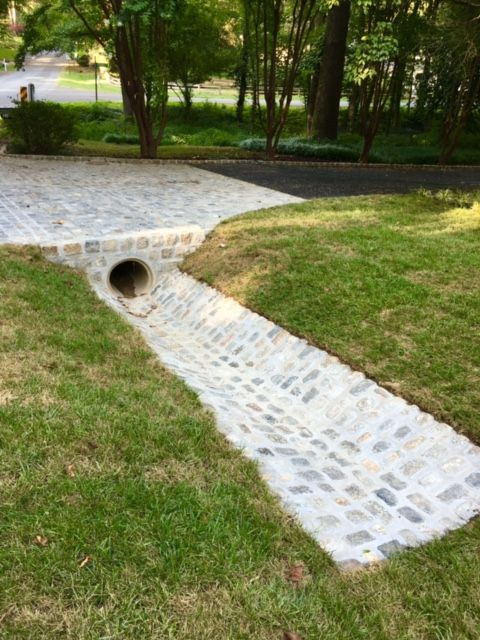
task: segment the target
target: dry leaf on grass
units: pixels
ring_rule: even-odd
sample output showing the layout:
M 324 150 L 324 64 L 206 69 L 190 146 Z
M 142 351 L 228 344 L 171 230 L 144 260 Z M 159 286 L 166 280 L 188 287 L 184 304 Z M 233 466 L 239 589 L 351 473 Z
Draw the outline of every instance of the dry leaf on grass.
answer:
M 76 472 L 76 469 L 74 463 L 65 465 L 65 473 L 70 477 L 74 477 Z
M 80 568 L 82 568 L 92 561 L 92 557 L 90 555 L 86 555 L 84 559 L 80 562 L 79 567 Z
M 42 535 L 36 535 L 33 542 L 37 545 L 39 546 L 43 546 L 44 547 L 48 545 L 48 541 L 49 542 L 47 537 Z
M 305 576 L 305 566 L 301 563 L 297 563 L 299 564 L 292 565 L 289 569 L 287 573 L 287 580 L 295 586 L 298 587 L 303 583 Z

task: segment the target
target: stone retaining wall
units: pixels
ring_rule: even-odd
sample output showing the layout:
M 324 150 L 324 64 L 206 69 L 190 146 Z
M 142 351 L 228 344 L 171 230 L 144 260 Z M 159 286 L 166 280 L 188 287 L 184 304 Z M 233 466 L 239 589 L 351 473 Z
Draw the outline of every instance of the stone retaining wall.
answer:
M 115 265 L 125 260 L 138 260 L 146 264 L 152 272 L 153 278 L 155 284 L 160 274 L 173 268 L 189 253 L 195 250 L 205 240 L 205 233 L 198 225 L 187 225 L 173 229 L 169 228 L 104 238 L 85 238 L 76 242 L 67 242 L 41 245 L 42 254 L 51 261 L 56 263 L 65 264 L 80 270 L 86 271 L 93 283 L 109 288 L 108 280 L 110 272 Z

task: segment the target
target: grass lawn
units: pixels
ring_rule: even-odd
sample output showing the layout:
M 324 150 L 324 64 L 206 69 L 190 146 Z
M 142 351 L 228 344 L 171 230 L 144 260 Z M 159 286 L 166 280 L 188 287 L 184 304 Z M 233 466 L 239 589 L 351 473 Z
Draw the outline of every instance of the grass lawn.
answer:
M 158 148 L 157 157 L 161 159 L 254 159 L 257 157 L 262 157 L 262 154 L 248 151 L 235 147 L 198 146 L 190 145 L 165 145 Z M 118 144 L 108 143 L 100 141 L 80 140 L 70 148 L 68 153 L 78 156 L 92 156 L 107 157 L 130 158 L 140 158 L 140 145 Z
M 4 45 L 0 45 L 0 64 L 0 74 L 5 73 L 4 68 L 3 62 L 4 58 L 7 61 L 8 65 L 7 67 L 9 71 L 13 71 L 15 67 L 14 63 L 14 59 L 16 54 L 16 48 L 13 46 Z
M 280 509 L 259 478 L 255 466 L 229 447 L 214 426 L 213 419 L 184 384 L 164 370 L 131 327 L 96 298 L 81 275 L 44 262 L 35 250 L 0 247 L 0 373 L 0 505 L 0 637 L 9 640 L 71 639 L 276 640 L 288 630 L 304 640 L 477 639 L 480 619 L 480 520 L 419 549 L 402 554 L 376 568 L 352 574 L 340 574 L 327 556 Z M 309 231 L 315 233 L 316 217 L 301 209 L 280 214 L 294 235 L 294 218 L 310 222 Z M 337 202 L 339 221 L 324 225 L 326 231 L 349 221 L 354 211 Z M 280 228 L 267 213 L 260 216 L 274 244 Z M 264 260 L 274 255 L 273 245 L 263 252 Z M 260 250 L 249 257 L 259 265 Z M 254 218 L 231 225 L 243 224 L 244 231 Z
M 326 349 L 387 387 L 447 422 L 480 443 L 480 204 L 472 196 L 436 195 L 377 196 L 310 201 L 304 204 L 273 209 L 243 216 L 219 225 L 204 245 L 185 261 L 184 269 L 293 332 Z
M 58 84 L 62 87 L 82 90 L 87 91 L 91 90 L 93 95 L 95 88 L 95 75 L 94 70 L 75 66 L 64 68 L 60 76 Z M 100 79 L 100 76 L 98 79 L 98 90 L 102 92 L 107 92 L 115 94 L 120 94 L 120 88 L 105 81 Z

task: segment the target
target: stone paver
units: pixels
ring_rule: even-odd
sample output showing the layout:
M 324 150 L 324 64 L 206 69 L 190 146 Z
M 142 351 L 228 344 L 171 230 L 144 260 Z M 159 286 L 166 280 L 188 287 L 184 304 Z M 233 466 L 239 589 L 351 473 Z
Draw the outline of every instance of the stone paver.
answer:
M 349 568 L 389 557 L 392 553 L 427 541 L 461 525 L 480 511 L 480 449 L 449 427 L 397 397 L 323 351 L 313 347 L 219 293 L 176 270 L 162 274 L 152 294 L 132 299 L 117 299 L 100 288 L 99 293 L 140 330 L 162 361 L 198 392 L 204 404 L 214 411 L 219 427 L 229 440 L 260 464 L 263 477 L 293 515 L 337 561 Z
M 403 401 L 340 362 L 224 296 L 176 270 L 175 264 L 202 241 L 204 234 L 223 218 L 251 209 L 301 200 L 293 197 L 186 166 L 46 161 L 8 158 L 0 162 L 0 242 L 40 243 L 47 258 L 85 269 L 100 296 L 137 326 L 164 363 L 198 392 L 203 402 L 214 410 L 220 429 L 233 444 L 259 463 L 263 477 L 285 506 L 333 557 L 347 568 L 387 558 L 398 551 L 425 542 L 463 524 L 480 511 L 480 449 L 445 425 Z M 150 266 L 156 285 L 151 293 L 134 299 L 116 298 L 108 287 L 109 271 L 120 259 L 137 259 Z
M 299 198 L 188 166 L 176 164 L 143 164 L 95 161 L 65 161 L 13 158 L 1 158 L 0 166 L 0 242 L 35 243 L 62 240 L 76 242 L 80 239 L 127 233 L 196 224 L 209 231 L 222 220 L 235 215 L 264 207 L 303 201 Z

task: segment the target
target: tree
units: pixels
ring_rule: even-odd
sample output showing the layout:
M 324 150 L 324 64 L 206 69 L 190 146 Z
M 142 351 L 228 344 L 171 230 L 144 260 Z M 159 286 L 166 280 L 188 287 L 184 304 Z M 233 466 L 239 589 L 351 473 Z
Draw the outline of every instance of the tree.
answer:
M 235 75 L 238 86 L 238 96 L 236 108 L 236 116 L 238 122 L 243 122 L 244 114 L 244 109 L 246 100 L 248 85 L 249 63 L 249 57 L 250 43 L 249 39 L 250 35 L 248 27 L 249 22 L 248 17 L 245 13 L 248 9 L 248 3 L 244 2 L 243 7 L 244 12 L 240 20 L 242 29 L 241 38 L 241 43 L 240 58 L 235 69 Z
M 436 60 L 438 71 L 438 83 L 442 88 L 442 123 L 440 139 L 441 152 L 439 158 L 439 164 L 449 163 L 459 143 L 460 137 L 475 107 L 480 101 L 480 35 L 479 4 L 467 1 L 463 2 L 452 2 L 444 6 L 439 15 L 441 39 L 444 46 L 436 51 Z
M 187 0 L 176 14 L 170 26 L 168 48 L 169 78 L 178 83 L 183 99 L 187 115 L 190 111 L 192 103 L 192 85 L 204 82 L 212 75 L 220 72 L 232 65 L 235 55 L 234 42 L 226 27 L 227 23 L 227 17 L 224 5 L 218 1 L 214 3 L 210 0 Z
M 142 158 L 154 158 L 166 125 L 168 90 L 168 27 L 181 0 L 57 0 L 57 3 L 41 4 L 37 10 L 37 16 L 44 11 L 44 19 L 56 12 L 64 22 L 76 17 L 75 26 L 81 25 L 82 37 L 98 43 L 112 60 L 119 72 L 122 88 L 129 103 L 138 128 Z M 24 43 L 23 54 L 37 45 L 33 26 L 27 33 Z
M 324 138 L 335 140 L 338 135 L 338 122 L 344 70 L 348 30 L 351 4 L 350 0 L 340 0 L 339 4 L 332 7 L 328 13 L 324 40 L 323 51 L 320 61 L 312 121 L 312 134 L 320 140 Z
M 375 138 L 379 130 L 388 100 L 394 100 L 398 108 L 402 97 L 407 59 L 405 55 L 408 39 L 404 34 L 410 34 L 418 21 L 419 15 L 424 10 L 423 3 L 419 0 L 384 0 L 374 3 L 369 0 L 357 0 L 358 15 L 347 66 L 347 80 L 359 89 L 354 94 L 359 103 L 352 108 L 352 112 L 359 111 L 361 132 L 363 136 L 363 144 L 359 162 L 367 162 Z M 415 56 L 415 46 L 410 54 Z
M 261 89 L 265 102 L 264 108 L 259 101 L 256 106 L 260 122 L 266 134 L 266 153 L 269 158 L 274 157 L 281 134 L 286 122 L 302 56 L 308 43 L 319 7 L 317 0 L 243 0 L 246 4 L 245 16 L 248 15 L 251 47 L 250 57 L 253 82 L 256 87 Z
M 94 42 L 92 36 L 85 32 L 84 26 L 78 18 L 70 12 L 66 12 L 63 3 L 58 1 L 50 3 L 41 3 L 35 6 L 30 12 L 26 14 L 22 42 L 17 52 L 16 59 L 16 66 L 20 69 L 23 65 L 27 54 L 36 54 L 42 51 L 61 51 L 67 53 L 73 57 L 75 50 L 80 46 L 88 49 Z
M 131 106 L 138 130 L 142 158 L 155 158 L 166 124 L 168 91 L 167 37 L 168 25 L 177 6 L 177 0 L 100 0 L 96 3 L 92 0 L 69 0 L 69 5 L 98 43 L 115 58 L 119 71 L 121 82 Z

